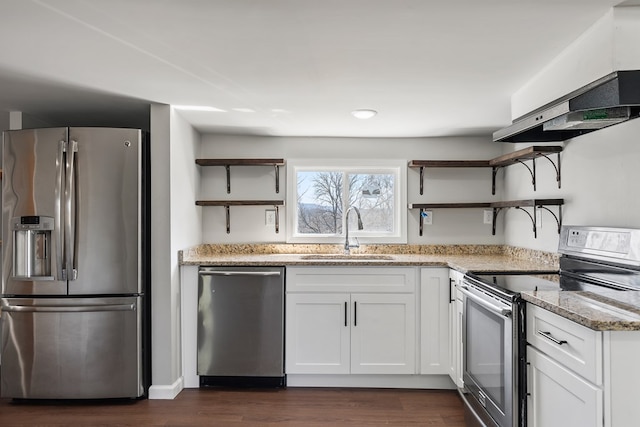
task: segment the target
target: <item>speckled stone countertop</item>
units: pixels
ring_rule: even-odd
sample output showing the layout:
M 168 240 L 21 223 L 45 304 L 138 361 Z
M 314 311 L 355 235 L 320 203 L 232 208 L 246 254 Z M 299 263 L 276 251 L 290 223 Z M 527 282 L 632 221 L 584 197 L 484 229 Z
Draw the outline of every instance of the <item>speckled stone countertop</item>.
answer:
M 528 291 L 522 293 L 522 299 L 591 329 L 601 331 L 640 331 L 640 292 L 632 291 L 617 291 L 604 288 L 596 292 L 582 291 Z
M 292 245 L 288 244 L 220 245 L 204 244 L 179 252 L 179 261 L 181 265 L 226 265 L 267 266 L 271 265 L 302 266 L 438 266 L 450 267 L 462 272 L 481 272 L 516 271 L 529 272 L 552 272 L 558 270 L 558 258 L 556 254 L 498 245 L 367 245 L 352 251 L 352 255 L 347 257 L 342 254 L 342 245 Z

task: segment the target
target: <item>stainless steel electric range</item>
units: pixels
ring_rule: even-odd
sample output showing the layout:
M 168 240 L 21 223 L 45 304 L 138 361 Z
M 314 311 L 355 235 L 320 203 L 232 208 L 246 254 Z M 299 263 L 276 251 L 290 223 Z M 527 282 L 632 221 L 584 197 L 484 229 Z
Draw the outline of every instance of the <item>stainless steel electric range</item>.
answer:
M 526 344 L 525 305 L 521 297 L 521 292 L 538 290 L 587 291 L 595 293 L 606 293 L 607 297 L 615 299 L 616 294 L 630 290 L 640 290 L 640 230 L 603 227 L 564 226 L 561 231 L 559 246 L 560 270 L 533 275 L 526 272 L 467 274 L 459 290 L 464 294 L 463 329 L 463 372 L 464 388 L 461 392 L 466 408 L 467 425 L 511 427 L 526 425 Z

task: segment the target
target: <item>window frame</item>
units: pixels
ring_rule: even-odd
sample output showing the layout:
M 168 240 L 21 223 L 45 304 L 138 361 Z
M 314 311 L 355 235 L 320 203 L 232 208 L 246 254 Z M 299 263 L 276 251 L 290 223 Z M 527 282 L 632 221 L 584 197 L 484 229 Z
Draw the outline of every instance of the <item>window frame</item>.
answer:
M 379 233 L 360 231 L 354 226 L 349 229 L 349 237 L 357 237 L 361 244 L 407 244 L 407 231 L 406 190 L 407 176 L 406 159 L 357 159 L 353 160 L 345 159 L 287 159 L 286 225 L 286 243 L 338 244 L 344 243 L 345 235 L 344 236 L 346 218 L 342 217 L 342 234 L 305 234 L 297 233 L 298 210 L 297 201 L 297 171 L 340 171 L 344 173 L 379 173 L 395 175 L 394 190 L 394 231 L 390 233 Z M 343 206 L 344 213 L 349 206 Z

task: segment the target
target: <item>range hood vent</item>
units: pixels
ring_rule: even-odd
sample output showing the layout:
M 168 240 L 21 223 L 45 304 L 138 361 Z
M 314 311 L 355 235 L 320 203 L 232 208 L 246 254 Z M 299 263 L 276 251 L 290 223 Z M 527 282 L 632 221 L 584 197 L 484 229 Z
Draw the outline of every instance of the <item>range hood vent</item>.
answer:
M 614 72 L 596 81 L 536 110 L 529 114 L 514 121 L 512 125 L 497 131 L 493 135 L 493 140 L 497 142 L 560 142 L 575 137 L 640 116 L 640 70 Z

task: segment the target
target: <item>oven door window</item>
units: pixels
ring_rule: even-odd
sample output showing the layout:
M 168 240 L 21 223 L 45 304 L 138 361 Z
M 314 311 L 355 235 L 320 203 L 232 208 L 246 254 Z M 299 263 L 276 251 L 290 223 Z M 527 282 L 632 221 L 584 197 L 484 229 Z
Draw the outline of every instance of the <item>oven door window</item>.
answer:
M 512 394 L 511 390 L 512 386 L 512 324 L 511 319 L 500 314 L 489 310 L 470 299 L 465 298 L 465 309 L 465 376 L 469 378 L 479 391 L 481 402 L 494 419 L 509 418 L 511 414 Z

